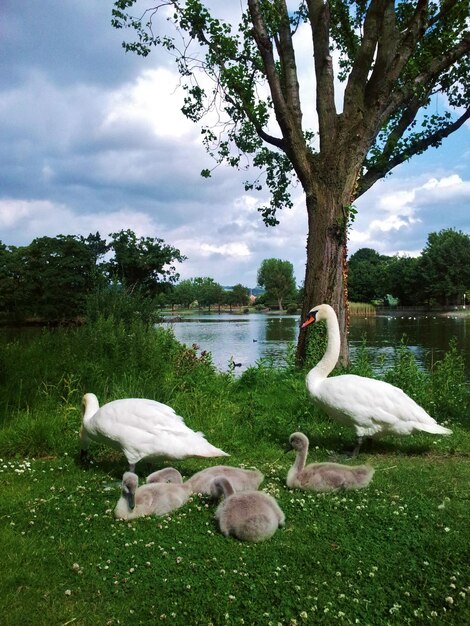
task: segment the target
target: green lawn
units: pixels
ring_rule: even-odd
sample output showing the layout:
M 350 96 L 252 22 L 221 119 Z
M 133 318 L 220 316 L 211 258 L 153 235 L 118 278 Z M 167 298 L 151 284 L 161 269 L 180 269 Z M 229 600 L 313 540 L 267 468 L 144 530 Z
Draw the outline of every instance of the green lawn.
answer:
M 468 388 L 448 386 L 453 369 L 449 360 L 429 401 L 435 404 L 438 420 L 454 429 L 450 438 L 423 434 L 400 439 L 391 437 L 365 448 L 356 462 L 372 464 L 377 470 L 370 486 L 363 491 L 316 494 L 287 490 L 284 480 L 295 453 L 284 453 L 289 434 L 300 429 L 312 440 L 309 461 L 323 461 L 354 442 L 354 433 L 329 421 L 314 408 L 306 396 L 303 373 L 290 368 L 276 369 L 261 365 L 238 378 L 217 374 L 191 351 L 178 348 L 163 334 L 142 334 L 122 328 L 113 339 L 107 325 L 103 344 L 96 328 L 40 337 L 35 345 L 0 346 L 0 471 L 2 480 L 0 539 L 3 555 L 0 573 L 0 625 L 5 626 L 152 624 L 217 626 L 246 625 L 355 624 L 374 626 L 412 624 L 470 624 L 470 431 L 467 412 Z M 129 522 L 115 520 L 112 511 L 119 496 L 121 476 L 127 465 L 121 455 L 95 445 L 91 450 L 93 462 L 84 468 L 79 462 L 80 399 L 82 391 L 95 391 L 102 402 L 118 397 L 147 396 L 170 403 L 192 428 L 203 430 L 211 442 L 232 454 L 226 464 L 258 467 L 266 476 L 261 488 L 275 496 L 286 515 L 286 525 L 269 540 L 259 544 L 245 544 L 220 535 L 213 518 L 216 504 L 196 495 L 183 508 L 164 518 L 144 518 Z M 426 381 L 414 375 L 401 354 L 397 371 L 418 393 Z M 174 464 L 185 476 L 218 461 L 188 459 Z M 141 479 L 155 467 L 136 466 Z

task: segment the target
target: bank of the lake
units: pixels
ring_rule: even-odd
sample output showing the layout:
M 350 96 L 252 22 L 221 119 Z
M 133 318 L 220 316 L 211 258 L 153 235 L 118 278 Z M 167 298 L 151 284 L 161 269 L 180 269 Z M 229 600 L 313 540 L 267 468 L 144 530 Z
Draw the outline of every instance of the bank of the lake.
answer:
M 227 371 L 233 363 L 237 365 L 233 371 L 239 374 L 263 358 L 274 364 L 285 363 L 286 356 L 297 340 L 300 322 L 299 315 L 282 315 L 272 312 L 228 313 L 208 313 L 194 312 L 190 315 L 177 315 L 172 323 L 167 315 L 164 326 L 172 328 L 176 338 L 187 346 L 198 345 L 200 350 L 210 352 L 215 365 L 222 371 Z M 358 349 L 364 347 L 375 372 L 381 373 L 391 366 L 397 348 L 404 339 L 421 367 L 431 367 L 436 360 L 441 359 L 449 347 L 452 338 L 456 339 L 457 347 L 464 359 L 467 377 L 470 383 L 470 312 L 461 310 L 419 315 L 410 311 L 391 311 L 386 315 L 368 315 L 351 317 L 349 341 L 353 362 Z

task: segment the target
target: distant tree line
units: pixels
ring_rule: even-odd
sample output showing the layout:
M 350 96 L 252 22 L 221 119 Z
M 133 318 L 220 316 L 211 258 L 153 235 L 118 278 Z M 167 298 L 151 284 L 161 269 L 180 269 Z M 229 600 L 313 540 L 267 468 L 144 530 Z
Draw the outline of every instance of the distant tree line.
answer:
M 445 229 L 438 232 L 429 234 L 426 244 L 419 257 L 381 255 L 371 248 L 362 248 L 352 255 L 349 262 L 348 292 L 350 301 L 362 302 L 387 301 L 387 296 L 392 296 L 401 305 L 456 305 L 463 304 L 463 293 L 467 294 L 467 303 L 470 289 L 470 236 L 454 229 Z
M 202 308 L 247 306 L 250 302 L 250 289 L 240 283 L 227 289 L 208 276 L 181 280 L 175 266 L 186 259 L 179 250 L 165 243 L 162 239 L 136 236 L 130 229 L 110 234 L 108 242 L 97 233 L 86 236 L 64 235 L 36 238 L 27 246 L 9 246 L 0 242 L 0 319 L 11 321 L 39 320 L 44 321 L 70 321 L 89 314 L 89 303 L 93 301 L 95 310 L 105 307 L 108 295 L 126 293 L 139 298 L 139 310 L 150 312 L 162 307 L 193 306 Z M 470 298 L 470 236 L 454 229 L 447 229 L 429 235 L 426 245 L 419 257 L 384 256 L 369 248 L 362 248 L 352 255 L 349 264 L 349 300 L 359 302 L 386 301 L 390 295 L 402 305 L 436 304 L 445 305 L 462 304 L 464 292 Z M 256 277 L 264 292 L 256 301 L 257 306 L 294 311 L 302 304 L 303 289 L 297 289 L 292 263 L 272 258 L 263 260 Z M 125 306 L 121 299 L 118 306 Z
M 152 320 L 151 312 L 159 308 L 176 306 L 210 308 L 216 306 L 247 306 L 250 302 L 250 289 L 239 283 L 227 290 L 208 276 L 180 280 L 175 266 L 186 259 L 179 250 L 165 243 L 162 239 L 146 237 L 139 238 L 129 229 L 110 234 L 107 242 L 98 232 L 87 236 L 65 235 L 36 238 L 27 246 L 8 246 L 0 241 L 0 320 L 21 322 L 28 321 L 55 322 L 75 320 L 90 314 L 90 306 L 96 312 L 113 307 L 127 308 L 129 297 L 134 299 L 134 309 L 138 305 L 141 314 Z M 277 259 L 267 259 L 262 263 L 258 278 L 265 291 L 260 301 L 263 306 L 274 302 L 282 310 L 283 302 L 294 303 L 298 297 L 291 263 Z M 122 298 L 127 293 L 128 299 Z
M 64 235 L 36 238 L 27 246 L 8 246 L 0 242 L 0 313 L 2 317 L 14 320 L 39 319 L 48 321 L 75 319 L 85 314 L 87 299 L 90 294 L 113 288 L 130 291 L 137 291 L 146 298 L 154 298 L 168 290 L 179 278 L 175 264 L 186 259 L 177 249 L 164 243 L 162 239 L 146 237 L 139 238 L 130 230 L 124 230 L 109 235 L 110 239 L 108 243 L 98 233 L 87 236 Z

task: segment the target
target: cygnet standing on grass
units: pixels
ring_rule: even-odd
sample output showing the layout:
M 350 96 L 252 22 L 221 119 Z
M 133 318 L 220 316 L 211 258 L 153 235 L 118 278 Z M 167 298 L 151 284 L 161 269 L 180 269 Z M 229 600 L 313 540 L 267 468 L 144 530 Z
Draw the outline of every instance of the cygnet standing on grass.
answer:
M 235 493 L 229 481 L 224 477 L 220 477 L 213 480 L 211 489 L 213 497 L 225 496 L 215 512 L 215 518 L 223 535 L 235 537 L 242 541 L 259 542 L 271 538 L 278 528 L 284 525 L 285 515 L 274 498 L 265 492 L 257 491 L 243 491 Z
M 211 486 L 214 479 L 224 477 L 229 481 L 232 488 L 235 492 L 250 490 L 256 491 L 264 478 L 264 475 L 257 469 L 250 470 L 228 466 L 219 465 L 204 469 L 198 472 L 188 479 L 185 484 L 190 488 L 193 493 L 199 493 L 207 495 L 212 495 Z
M 371 480 L 375 471 L 370 465 L 364 465 L 352 467 L 335 463 L 314 463 L 305 465 L 308 452 L 309 440 L 302 432 L 296 432 L 290 435 L 289 442 L 292 448 L 298 452 L 295 461 L 288 473 L 286 483 L 289 488 L 294 488 L 321 492 L 334 491 L 340 489 L 358 489 L 367 487 Z
M 129 520 L 144 516 L 153 515 L 159 516 L 164 515 L 184 505 L 191 495 L 189 490 L 183 485 L 173 483 L 159 482 L 153 482 L 138 486 L 138 476 L 132 472 L 125 472 L 122 479 L 121 495 L 114 510 L 114 514 L 116 518 Z

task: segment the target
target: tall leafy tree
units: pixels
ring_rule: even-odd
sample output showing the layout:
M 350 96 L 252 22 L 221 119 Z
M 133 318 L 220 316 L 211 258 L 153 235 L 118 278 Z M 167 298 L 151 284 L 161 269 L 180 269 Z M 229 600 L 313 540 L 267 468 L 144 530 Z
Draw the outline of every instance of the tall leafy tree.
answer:
M 261 189 L 265 183 L 271 193 L 271 203 L 260 210 L 266 224 L 277 224 L 277 211 L 291 204 L 289 188 L 292 179 L 299 181 L 304 191 L 308 220 L 307 257 L 302 315 L 314 304 L 326 301 L 338 311 L 342 338 L 342 358 L 347 360 L 347 270 L 346 259 L 347 227 L 352 214 L 352 203 L 396 166 L 431 147 L 436 147 L 469 118 L 468 53 L 470 49 L 467 2 L 457 0 L 301 0 L 295 5 L 284 0 L 249 0 L 237 25 L 217 18 L 200 0 L 167 0 L 145 9 L 144 15 L 134 18 L 127 10 L 141 0 L 115 0 L 113 14 L 114 27 L 137 29 L 137 40 L 123 46 L 144 56 L 155 46 L 162 46 L 174 55 L 187 90 L 183 113 L 198 122 L 220 97 L 223 104 L 221 128 L 203 127 L 205 145 L 218 161 L 240 167 L 242 153 L 251 155 L 253 164 L 265 173 L 245 187 Z M 311 71 L 316 87 L 317 128 L 306 128 L 300 92 L 296 36 L 303 27 L 310 30 L 313 52 Z M 306 332 L 299 333 L 298 361 L 305 357 Z M 442 113 L 430 104 L 437 94 L 444 94 Z M 166 24 L 173 23 L 178 36 L 173 37 Z M 210 81 L 199 80 L 204 71 Z M 338 80 L 344 82 L 344 89 L 338 90 Z
M 386 282 L 386 258 L 371 248 L 361 248 L 351 256 L 349 263 L 349 296 L 351 300 L 357 302 L 369 302 L 375 299 L 383 297 L 388 289 Z
M 186 279 L 181 281 L 175 286 L 173 294 L 172 293 L 175 304 L 180 304 L 188 308 L 196 299 L 196 293 L 193 279 Z
M 280 311 L 283 311 L 283 302 L 288 298 L 294 298 L 296 293 L 296 287 L 294 275 L 294 271 L 292 263 L 279 259 L 272 258 L 263 260 L 258 272 L 257 277 L 258 285 L 265 288 L 267 298 L 272 298 L 276 299 Z
M 147 295 L 154 295 L 167 288 L 167 284 L 176 282 L 179 276 L 176 271 L 175 261 L 182 262 L 185 258 L 178 249 L 164 243 L 163 239 L 147 237 L 138 238 L 134 232 L 129 229 L 110 234 L 111 240 L 109 247 L 114 253 L 113 257 L 107 264 L 107 268 L 110 278 L 117 281 L 127 288 L 139 288 Z
M 42 237 L 34 239 L 28 246 L 10 248 L 1 275 L 2 291 L 9 296 L 3 304 L 5 311 L 12 316 L 22 318 L 29 316 L 37 317 L 46 320 L 72 319 L 84 313 L 86 296 L 97 286 L 99 275 L 96 266 L 99 256 L 84 238 L 70 235 L 60 235 L 56 237 Z
M 443 305 L 456 304 L 461 304 L 463 300 L 463 295 L 470 287 L 470 235 L 453 229 L 445 229 L 435 233 L 430 233 L 425 247 L 422 252 L 419 268 L 423 278 L 425 297 L 429 300 L 434 300 Z
M 418 305 L 423 303 L 423 277 L 419 269 L 420 261 L 420 257 L 398 256 L 388 257 L 386 264 L 386 271 L 387 277 L 386 282 L 387 286 L 386 293 L 390 293 L 393 297 L 397 298 L 400 305 Z
M 194 289 L 197 301 L 202 306 L 206 306 L 210 309 L 211 305 L 222 304 L 224 297 L 224 291 L 222 287 L 219 283 L 215 282 L 213 278 L 207 277 L 198 277 L 193 280 Z
M 248 305 L 250 300 L 250 290 L 246 287 L 239 283 L 234 285 L 231 291 L 226 293 L 226 297 L 229 297 L 229 303 L 237 305 L 242 306 Z

